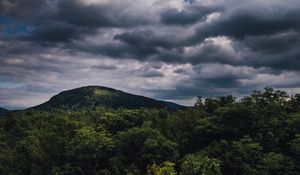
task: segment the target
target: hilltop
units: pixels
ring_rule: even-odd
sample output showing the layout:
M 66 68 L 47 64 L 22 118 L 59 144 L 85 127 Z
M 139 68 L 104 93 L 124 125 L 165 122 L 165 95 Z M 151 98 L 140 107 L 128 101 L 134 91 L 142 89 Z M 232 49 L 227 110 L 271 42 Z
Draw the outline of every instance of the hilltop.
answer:
M 64 108 L 72 109 L 81 108 L 92 108 L 97 107 L 114 108 L 112 109 L 121 108 L 135 109 L 140 108 L 158 108 L 156 109 L 164 108 L 172 110 L 183 109 L 187 107 L 179 105 L 178 104 L 164 101 L 157 100 L 139 95 L 135 95 L 111 88 L 100 86 L 86 86 L 70 90 L 64 91 L 54 96 L 48 101 L 40 105 L 36 106 L 30 109 L 47 110 L 47 109 Z

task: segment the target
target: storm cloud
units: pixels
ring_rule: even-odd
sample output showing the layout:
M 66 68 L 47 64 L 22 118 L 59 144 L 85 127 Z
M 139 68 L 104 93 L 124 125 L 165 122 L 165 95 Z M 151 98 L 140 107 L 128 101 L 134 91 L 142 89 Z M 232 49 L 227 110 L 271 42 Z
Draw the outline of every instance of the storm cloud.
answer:
M 290 93 L 300 93 L 300 87 L 300 21 L 300 4 L 299 0 L 247 1 L 230 0 L 224 1 L 196 0 L 192 1 L 180 0 L 170 0 L 166 1 L 156 0 L 37 0 L 1 0 L 0 5 L 0 106 L 12 109 L 24 108 L 41 103 L 60 91 L 86 85 L 99 85 L 108 86 L 137 94 L 141 94 L 160 99 L 173 101 L 188 105 L 192 105 L 196 96 L 209 97 L 230 94 L 240 97 L 254 90 L 269 86 L 286 90 Z
M 173 9 L 169 9 L 164 12 L 161 13 L 161 22 L 168 25 L 188 25 L 193 24 L 199 21 L 204 21 L 207 17 L 208 14 L 218 11 L 218 9 L 216 8 L 201 6 L 188 6 L 187 9 L 180 10 L 175 8 Z

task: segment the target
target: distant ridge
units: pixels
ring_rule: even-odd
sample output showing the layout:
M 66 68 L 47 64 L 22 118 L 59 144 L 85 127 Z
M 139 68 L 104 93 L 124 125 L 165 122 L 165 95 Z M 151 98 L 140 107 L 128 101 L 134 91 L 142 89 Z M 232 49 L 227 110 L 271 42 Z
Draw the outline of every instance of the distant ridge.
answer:
M 116 109 L 117 108 L 127 108 L 131 109 L 144 108 L 165 108 L 171 110 L 175 110 L 187 108 L 185 106 L 179 105 L 175 103 L 157 100 L 150 98 L 142 96 L 132 94 L 128 93 L 122 91 L 107 87 L 99 86 L 86 86 L 82 87 L 65 91 L 62 92 L 54 96 L 48 101 L 40 105 L 30 108 L 31 109 L 46 110 L 58 108 L 65 108 L 69 109 L 103 107 Z
M 10 111 L 6 109 L 0 107 L 0 116 L 3 116 L 9 113 Z

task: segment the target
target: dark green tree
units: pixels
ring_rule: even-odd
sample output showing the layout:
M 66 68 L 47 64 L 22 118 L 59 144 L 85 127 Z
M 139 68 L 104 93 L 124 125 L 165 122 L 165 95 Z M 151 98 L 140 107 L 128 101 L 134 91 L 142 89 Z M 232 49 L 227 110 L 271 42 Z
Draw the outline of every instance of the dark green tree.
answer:
M 148 164 L 150 164 L 153 162 L 161 163 L 168 160 L 173 161 L 177 156 L 176 143 L 173 142 L 162 136 L 158 130 L 146 127 L 144 128 L 133 128 L 126 131 L 123 131 L 118 134 L 118 148 L 123 160 L 124 160 L 127 165 L 133 164 L 143 171 L 146 170 Z
M 271 152 L 271 153 L 266 154 L 263 156 L 261 161 L 258 166 L 259 168 L 259 169 L 258 173 L 262 175 L 294 175 L 298 174 L 298 172 L 295 165 L 293 161 L 290 157 L 284 156 L 283 154 Z

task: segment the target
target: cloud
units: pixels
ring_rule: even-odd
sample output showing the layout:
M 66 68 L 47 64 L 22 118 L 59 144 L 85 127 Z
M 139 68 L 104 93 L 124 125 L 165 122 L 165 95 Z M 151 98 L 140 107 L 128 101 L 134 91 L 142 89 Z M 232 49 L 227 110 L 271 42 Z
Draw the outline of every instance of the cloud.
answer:
M 161 22 L 167 25 L 186 25 L 195 24 L 196 22 L 203 21 L 205 20 L 207 15 L 209 15 L 209 14 L 217 11 L 219 9 L 202 6 L 188 6 L 187 8 L 183 10 L 173 9 L 168 9 L 168 10 L 161 13 Z
M 123 33 L 115 36 L 114 39 L 119 40 L 127 44 L 134 46 L 138 47 L 136 48 L 143 47 L 147 48 L 162 47 L 168 49 L 169 49 L 175 46 L 178 42 L 175 37 L 169 34 L 170 35 L 159 35 L 152 31 L 148 30 L 143 30 L 139 31 L 135 30 L 135 31 Z
M 60 91 L 86 85 L 104 85 L 130 92 L 167 100 L 179 101 L 192 105 L 194 97 L 201 95 L 205 97 L 232 94 L 238 96 L 242 96 L 249 93 L 253 90 L 269 86 L 286 89 L 294 93 L 300 89 L 299 73 L 300 16 L 300 4 L 298 0 L 290 0 L 282 1 L 278 0 L 268 1 L 255 0 L 251 1 L 224 0 L 194 0 L 192 4 L 181 0 L 162 1 L 158 0 L 100 0 L 1 0 L 0 5 L 0 106 L 12 108 L 26 107 L 38 104 L 46 100 Z
M 113 70 L 117 69 L 117 66 L 113 65 L 105 64 L 102 64 L 98 65 L 94 65 L 90 68 L 96 69 L 107 70 Z
M 20 0 L 11 2 L 3 1 L 2 4 L 2 9 L 5 15 L 11 16 L 26 23 L 33 28 L 29 35 L 25 39 L 36 40 L 42 42 L 62 42 L 80 39 L 82 36 L 87 35 L 95 34 L 98 28 L 123 27 L 128 27 L 148 23 L 147 19 L 143 19 L 123 10 L 124 6 L 116 6 L 112 4 L 86 4 L 81 1 L 77 0 L 46 1 L 41 0 Z
M 165 75 L 163 73 L 156 70 L 149 70 L 147 71 L 142 73 L 140 76 L 148 78 L 155 77 L 162 77 Z
M 276 33 L 280 32 L 284 32 L 288 30 L 299 30 L 299 9 L 300 5 L 299 1 L 292 0 L 284 1 L 284 2 L 275 0 L 271 2 L 265 1 L 248 1 L 243 3 L 235 0 L 231 0 L 224 2 L 220 2 L 216 1 L 216 4 L 212 5 L 213 6 L 217 5 L 222 7 L 223 11 L 220 11 L 221 14 L 218 19 L 211 22 L 205 23 L 197 27 L 195 34 L 190 38 L 190 42 L 202 42 L 205 38 L 223 36 L 231 37 L 237 39 L 242 39 L 248 36 L 256 36 L 267 35 Z

